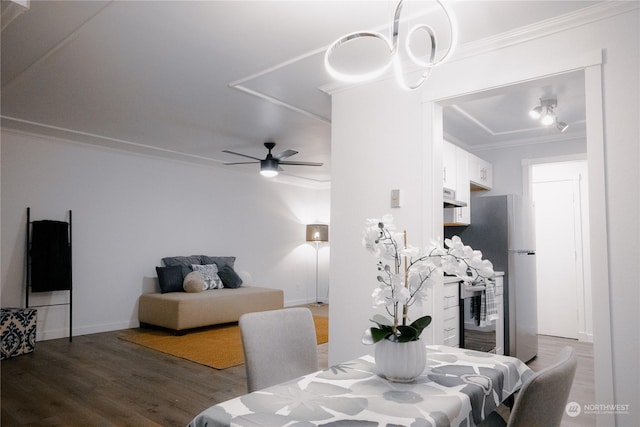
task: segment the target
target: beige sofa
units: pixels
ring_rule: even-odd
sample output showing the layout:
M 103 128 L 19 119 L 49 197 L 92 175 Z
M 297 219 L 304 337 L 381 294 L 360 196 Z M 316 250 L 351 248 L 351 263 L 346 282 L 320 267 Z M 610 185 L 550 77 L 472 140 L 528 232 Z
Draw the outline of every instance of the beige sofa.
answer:
M 283 308 L 284 304 L 284 294 L 282 290 L 249 286 L 243 286 L 234 289 L 228 288 L 207 290 L 195 293 L 180 292 L 141 294 L 139 301 L 139 320 L 141 325 L 146 324 L 159 326 L 178 331 L 194 328 L 238 321 L 239 317 L 245 313 L 271 310 Z

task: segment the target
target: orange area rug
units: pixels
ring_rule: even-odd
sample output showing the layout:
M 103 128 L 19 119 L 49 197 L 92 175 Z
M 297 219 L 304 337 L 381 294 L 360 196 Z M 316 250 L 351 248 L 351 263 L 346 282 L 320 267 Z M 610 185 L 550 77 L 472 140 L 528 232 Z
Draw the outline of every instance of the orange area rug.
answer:
M 121 339 L 168 354 L 208 366 L 217 369 L 223 369 L 244 364 L 244 359 L 239 326 L 235 323 L 208 328 L 203 330 L 199 329 L 179 336 L 165 330 L 145 329 L 129 330 Z M 317 341 L 319 345 L 328 342 L 328 317 L 314 316 Z

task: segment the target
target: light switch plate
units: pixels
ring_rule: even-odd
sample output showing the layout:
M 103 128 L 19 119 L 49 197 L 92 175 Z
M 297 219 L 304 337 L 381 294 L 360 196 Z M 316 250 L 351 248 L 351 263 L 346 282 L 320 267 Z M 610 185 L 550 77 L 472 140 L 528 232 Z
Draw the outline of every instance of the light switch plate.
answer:
M 400 203 L 400 190 L 398 189 L 392 189 L 391 191 L 391 195 L 390 202 L 391 208 L 400 208 L 401 204 Z

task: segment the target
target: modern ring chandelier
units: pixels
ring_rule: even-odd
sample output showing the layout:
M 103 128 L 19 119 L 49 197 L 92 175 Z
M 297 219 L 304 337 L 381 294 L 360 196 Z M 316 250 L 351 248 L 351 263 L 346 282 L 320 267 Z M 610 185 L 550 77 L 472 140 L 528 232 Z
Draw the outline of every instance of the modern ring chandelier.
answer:
M 324 60 L 326 70 L 335 79 L 350 83 L 358 83 L 370 81 L 382 76 L 389 68 L 393 67 L 397 82 L 402 87 L 408 90 L 417 89 L 425 82 L 434 67 L 441 64 L 452 56 L 457 40 L 457 26 L 455 22 L 455 16 L 445 3 L 439 0 L 435 0 L 443 11 L 450 28 L 450 43 L 442 57 L 436 60 L 436 52 L 437 48 L 435 32 L 432 27 L 426 24 L 418 24 L 410 28 L 405 36 L 401 38 L 400 29 L 404 0 L 400 0 L 396 7 L 391 27 L 391 35 L 387 37 L 379 32 L 365 31 L 360 31 L 348 34 L 338 39 L 326 50 Z M 334 63 L 335 52 L 345 44 L 364 39 L 383 42 L 385 46 L 385 53 L 388 49 L 388 59 L 381 64 L 363 72 L 352 72 L 346 71 Z M 413 83 L 408 83 L 405 78 L 405 72 L 402 60 L 400 56 L 400 49 L 404 49 L 404 51 L 414 66 L 420 68 L 422 72 L 419 78 Z M 410 43 L 414 37 L 424 37 L 430 48 L 426 55 L 417 55 Z

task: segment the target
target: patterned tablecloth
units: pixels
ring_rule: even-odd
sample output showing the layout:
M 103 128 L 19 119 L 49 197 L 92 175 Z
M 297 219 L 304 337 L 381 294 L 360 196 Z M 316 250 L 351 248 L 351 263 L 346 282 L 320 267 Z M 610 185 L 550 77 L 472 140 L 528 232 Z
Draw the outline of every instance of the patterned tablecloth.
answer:
M 436 426 L 475 426 L 523 384 L 534 373 L 517 358 L 443 346 L 427 346 L 427 367 L 422 375 L 413 382 L 406 384 L 391 382 L 377 375 L 373 357 L 366 356 L 271 387 L 224 402 L 204 410 L 189 423 L 189 427 L 248 426 L 293 426 L 300 427 L 317 425 L 328 426 L 379 426 L 396 425 L 417 427 Z

